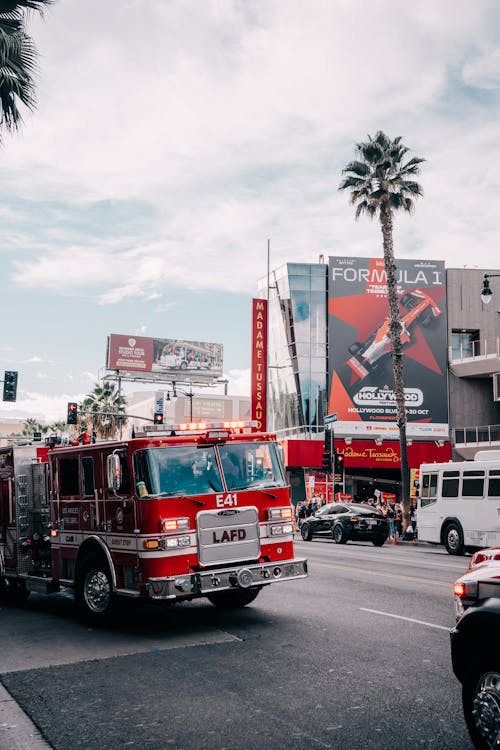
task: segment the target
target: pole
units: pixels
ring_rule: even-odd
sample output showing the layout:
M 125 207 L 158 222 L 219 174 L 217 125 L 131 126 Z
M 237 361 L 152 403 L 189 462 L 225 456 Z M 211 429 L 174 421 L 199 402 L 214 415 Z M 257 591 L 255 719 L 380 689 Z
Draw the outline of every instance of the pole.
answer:
M 270 291 L 270 240 L 268 237 L 267 244 L 267 315 L 266 319 L 267 323 L 266 336 L 266 370 L 265 374 L 266 380 L 266 421 L 265 428 L 267 432 L 269 429 L 269 391 L 270 393 L 269 384 L 269 321 L 270 315 L 269 311 Z

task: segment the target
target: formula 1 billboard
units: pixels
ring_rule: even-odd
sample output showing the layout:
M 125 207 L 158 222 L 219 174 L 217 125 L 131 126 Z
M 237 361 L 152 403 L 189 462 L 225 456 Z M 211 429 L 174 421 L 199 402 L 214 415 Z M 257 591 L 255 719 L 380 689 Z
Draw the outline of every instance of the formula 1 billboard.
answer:
M 223 348 L 221 344 L 198 341 L 189 341 L 177 339 L 162 339 L 111 334 L 108 338 L 107 355 L 107 369 L 124 373 L 129 372 L 135 375 L 143 373 L 151 379 L 160 381 L 166 379 L 181 381 L 211 381 L 222 376 L 223 370 Z
M 339 416 L 334 428 L 337 436 L 397 439 L 398 434 L 392 367 L 386 273 L 383 258 L 329 257 L 328 323 L 329 343 L 329 412 Z M 397 273 L 403 359 L 403 370 L 407 411 L 407 436 L 422 439 L 448 439 L 446 286 L 444 263 L 440 261 L 397 259 Z

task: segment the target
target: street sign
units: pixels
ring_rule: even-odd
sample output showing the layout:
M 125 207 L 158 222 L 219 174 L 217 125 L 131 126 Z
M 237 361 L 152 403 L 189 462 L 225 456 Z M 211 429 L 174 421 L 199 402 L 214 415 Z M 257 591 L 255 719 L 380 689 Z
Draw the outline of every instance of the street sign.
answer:
M 333 413 L 331 414 L 325 415 L 324 420 L 325 425 L 330 424 L 336 422 L 338 418 L 337 413 Z

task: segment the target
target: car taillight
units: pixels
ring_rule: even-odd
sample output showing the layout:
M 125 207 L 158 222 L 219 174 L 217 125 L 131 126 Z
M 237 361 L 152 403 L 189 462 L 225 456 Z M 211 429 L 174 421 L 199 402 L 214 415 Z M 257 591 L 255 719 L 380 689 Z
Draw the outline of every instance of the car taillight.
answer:
M 466 589 L 466 587 L 464 583 L 455 583 L 453 587 L 453 591 L 454 595 L 461 597 L 465 595 Z
M 461 599 L 477 599 L 478 595 L 478 581 L 457 581 L 453 586 L 453 594 Z
M 355 516 L 353 516 L 349 519 L 351 523 L 356 523 L 360 521 L 359 517 Z

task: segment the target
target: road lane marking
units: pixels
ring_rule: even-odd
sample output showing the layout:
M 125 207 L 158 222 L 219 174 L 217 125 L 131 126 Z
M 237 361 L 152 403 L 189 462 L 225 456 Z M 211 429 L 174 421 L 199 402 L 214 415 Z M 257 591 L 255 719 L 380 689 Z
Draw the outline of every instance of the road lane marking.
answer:
M 384 616 L 406 621 L 427 626 L 433 628 L 445 630 L 449 632 L 452 627 L 443 626 L 407 617 L 394 614 L 361 607 L 360 610 Z
M 314 566 L 321 566 L 330 568 L 334 567 L 335 569 L 359 573 L 367 575 L 387 577 L 404 581 L 409 581 L 425 583 L 448 588 L 451 596 L 453 583 L 437 581 L 431 579 L 408 576 L 380 571 L 372 571 L 360 568 L 337 565 L 333 560 L 332 563 L 313 562 L 309 559 L 308 563 L 309 567 L 309 574 Z
M 386 543 L 383 548 L 380 548 L 378 554 L 374 555 L 369 552 L 363 553 L 363 559 L 368 559 L 380 561 L 387 561 L 392 553 L 393 547 L 391 543 Z M 418 554 L 412 557 L 407 554 L 397 559 L 410 563 L 415 563 L 422 567 L 429 567 L 436 568 L 436 562 L 423 559 L 423 555 Z M 448 562 L 438 561 L 439 569 L 446 568 L 453 570 L 466 572 L 469 562 L 469 557 L 462 558 L 462 562 Z M 336 547 L 332 548 L 339 553 L 353 556 L 361 549 L 372 550 L 368 547 L 353 546 L 340 550 Z M 318 544 L 321 540 L 315 539 L 313 543 L 319 550 L 326 551 L 329 546 L 331 551 L 331 542 L 328 540 L 328 546 Z M 294 540 L 294 546 L 306 549 L 312 550 L 311 543 L 305 543 L 301 542 L 299 547 L 299 540 Z M 439 553 L 432 552 L 448 559 L 450 557 L 447 552 Z

